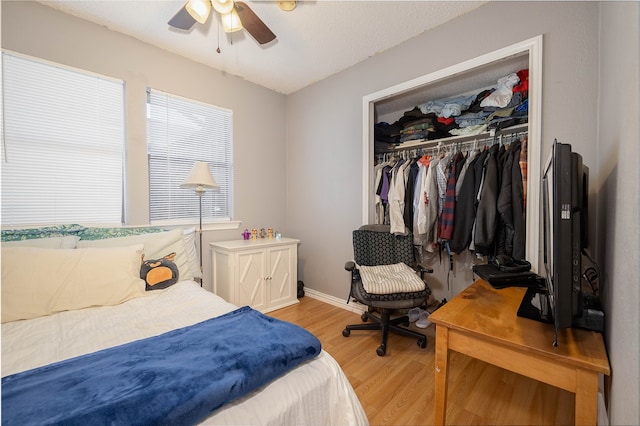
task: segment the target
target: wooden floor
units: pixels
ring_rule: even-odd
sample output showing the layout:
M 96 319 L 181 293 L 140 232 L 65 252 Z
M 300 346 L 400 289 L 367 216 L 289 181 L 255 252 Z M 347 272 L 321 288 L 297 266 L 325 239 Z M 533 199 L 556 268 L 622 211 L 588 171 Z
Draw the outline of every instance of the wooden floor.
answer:
M 433 425 L 434 366 L 434 325 L 423 331 L 428 337 L 427 349 L 421 349 L 413 338 L 389 335 L 386 357 L 378 357 L 375 350 L 379 345 L 380 333 L 370 331 L 353 331 L 348 339 L 342 336 L 342 331 L 347 324 L 361 323 L 360 315 L 305 296 L 295 305 L 269 313 L 274 317 L 298 324 L 318 337 L 324 349 L 335 358 L 345 372 L 357 394 L 372 425 Z M 529 379 L 458 353 L 451 353 L 450 364 L 447 415 L 447 424 L 470 425 L 522 425 L 573 424 L 575 399 L 573 394 Z

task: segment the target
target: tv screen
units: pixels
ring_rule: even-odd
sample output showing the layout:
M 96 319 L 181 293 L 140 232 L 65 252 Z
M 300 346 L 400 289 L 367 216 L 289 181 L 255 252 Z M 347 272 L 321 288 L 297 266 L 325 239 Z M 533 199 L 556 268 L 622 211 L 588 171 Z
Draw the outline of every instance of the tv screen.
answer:
M 571 327 L 573 317 L 578 306 L 574 301 L 574 279 L 580 284 L 580 256 L 579 252 L 581 244 L 579 235 L 574 235 L 573 231 L 576 226 L 580 229 L 579 207 L 574 205 L 575 199 L 573 195 L 577 183 L 572 172 L 573 154 L 570 145 L 554 141 L 550 157 L 546 163 L 542 180 L 543 192 L 543 213 L 544 251 L 543 256 L 550 302 L 553 313 L 555 326 L 559 328 Z M 575 247 L 579 248 L 577 256 L 574 251 Z
M 588 296 L 588 309 L 585 310 L 585 295 L 583 289 L 583 254 L 587 248 L 588 240 L 588 226 L 587 222 L 588 204 L 588 168 L 583 164 L 582 155 L 572 151 L 571 145 L 554 141 L 551 151 L 543 167 L 542 182 L 542 212 L 541 223 L 543 234 L 543 252 L 544 268 L 549 302 L 556 330 L 571 327 L 576 327 L 601 330 L 603 321 L 602 314 L 593 300 L 593 295 Z

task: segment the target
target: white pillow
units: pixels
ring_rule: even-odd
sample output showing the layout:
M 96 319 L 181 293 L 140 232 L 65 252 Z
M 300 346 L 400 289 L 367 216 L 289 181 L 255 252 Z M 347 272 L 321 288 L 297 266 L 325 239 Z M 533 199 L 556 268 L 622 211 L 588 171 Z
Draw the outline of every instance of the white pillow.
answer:
M 174 260 L 179 270 L 179 280 L 191 280 L 193 277 L 191 270 L 189 257 L 184 242 L 182 228 L 178 228 L 166 232 L 152 233 L 96 240 L 80 240 L 78 244 L 79 248 L 96 247 L 122 247 L 134 244 L 144 244 L 143 254 L 145 260 L 153 260 L 162 258 L 168 254 L 175 252 L 176 256 Z
M 191 227 L 183 231 L 183 236 L 185 244 L 186 251 L 190 261 L 190 267 L 194 278 L 202 278 L 202 273 L 200 269 L 200 259 L 198 255 L 196 243 L 196 239 L 197 233 L 195 227 Z
M 141 256 L 143 245 L 114 248 L 58 249 L 47 249 L 32 247 L 6 247 L 2 249 L 1 322 L 5 322 L 38 317 L 58 312 L 97 306 L 117 305 L 128 300 L 145 295 L 145 282 L 140 277 Z
M 425 290 L 425 284 L 418 276 L 415 270 L 402 262 L 395 264 L 370 266 L 358 265 L 364 290 L 371 294 L 390 294 L 404 292 L 417 292 Z
M 61 248 L 64 249 L 71 249 L 76 248 L 79 240 L 79 236 L 62 236 L 58 237 L 54 237 L 30 239 L 13 241 L 2 242 L 2 247 L 33 247 L 57 249 Z

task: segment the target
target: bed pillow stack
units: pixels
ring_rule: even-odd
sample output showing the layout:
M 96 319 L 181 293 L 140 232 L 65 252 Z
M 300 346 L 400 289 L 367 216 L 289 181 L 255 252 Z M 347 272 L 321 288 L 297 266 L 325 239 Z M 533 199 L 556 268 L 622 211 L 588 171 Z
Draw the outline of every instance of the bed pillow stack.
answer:
M 79 236 L 54 236 L 56 237 L 51 237 L 30 239 L 2 242 L 2 247 L 33 247 L 55 249 L 71 249 L 76 248 L 79 240 Z
M 144 244 L 143 254 L 145 259 L 160 259 L 171 253 L 176 253 L 174 263 L 178 266 L 179 275 L 178 280 L 191 280 L 194 276 L 191 271 L 191 264 L 185 245 L 182 228 L 178 228 L 173 230 L 165 232 L 143 234 L 112 238 L 93 240 L 80 240 L 78 244 L 78 248 L 90 248 L 120 247 L 135 244 Z
M 56 249 L 33 247 L 4 247 L 2 251 L 2 323 L 24 319 L 29 319 L 64 311 L 97 306 L 115 305 L 145 294 L 145 285 L 143 280 L 139 278 L 140 262 L 143 249 L 142 243 L 134 246 L 108 248 Z
M 195 242 L 195 228 L 185 230 L 179 228 L 168 231 L 156 228 L 88 228 L 75 225 L 70 235 L 37 235 L 45 237 L 2 242 L 2 322 L 33 318 L 67 310 L 114 305 L 145 294 L 145 282 L 140 276 L 143 259 L 160 259 L 175 252 L 174 262 L 178 270 L 177 282 L 201 277 Z M 30 237 L 37 230 L 27 230 Z M 11 231 L 10 237 L 15 237 L 16 231 Z

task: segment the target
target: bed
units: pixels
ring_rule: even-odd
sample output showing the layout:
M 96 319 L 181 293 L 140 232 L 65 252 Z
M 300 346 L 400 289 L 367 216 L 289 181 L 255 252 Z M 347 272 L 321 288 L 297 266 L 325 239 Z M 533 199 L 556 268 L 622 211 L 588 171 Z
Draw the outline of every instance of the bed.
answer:
M 166 338 L 181 339 L 190 332 L 205 325 L 212 328 L 199 330 L 209 335 L 249 337 L 255 347 L 260 339 L 251 334 L 265 322 L 286 328 L 273 331 L 286 334 L 309 333 L 298 327 L 269 317 L 247 307 L 237 307 L 204 289 L 192 279 L 179 280 L 164 289 L 145 291 L 140 279 L 123 286 L 121 269 L 139 273 L 139 266 L 132 259 L 150 246 L 157 254 L 166 251 L 166 247 L 155 247 L 153 242 L 129 245 L 133 240 L 150 237 L 136 237 L 114 242 L 101 241 L 92 247 L 34 247 L 8 248 L 9 244 L 3 244 L 2 269 L 2 403 L 3 425 L 20 418 L 20 424 L 43 423 L 42 417 L 29 417 L 41 404 L 48 420 L 79 425 L 84 417 L 60 416 L 55 410 L 67 412 L 75 409 L 76 401 L 62 405 L 54 399 L 36 404 L 37 398 L 12 390 L 13 383 L 40 382 L 40 374 L 54 372 L 69 382 L 68 364 L 75 366 L 76 361 L 84 361 L 83 367 L 90 375 L 99 363 L 121 363 L 95 358 L 107 354 L 122 358 L 122 364 L 146 365 L 135 361 L 140 352 L 154 352 L 154 346 L 139 346 L 161 341 Z M 244 395 L 236 396 L 234 383 L 221 408 L 217 408 L 218 400 L 206 408 L 207 396 L 199 404 L 199 416 L 147 418 L 148 404 L 138 403 L 123 409 L 109 407 L 102 423 L 143 424 L 152 423 L 247 424 L 368 424 L 366 416 L 351 385 L 336 361 L 318 346 L 316 353 L 305 340 L 303 347 L 311 355 L 303 359 L 294 354 L 283 363 L 279 358 L 271 364 L 287 364 L 275 378 L 266 377 Z M 220 372 L 218 361 L 223 352 L 218 345 L 208 353 L 202 353 L 203 343 L 191 344 L 199 349 L 196 361 L 183 361 L 183 344 L 173 341 L 162 348 L 178 346 L 178 350 L 170 355 L 168 364 L 150 364 L 155 372 L 163 371 L 177 379 L 188 373 L 172 371 L 174 364 L 186 364 L 192 373 Z M 87 290 L 92 294 L 103 292 L 99 287 L 106 287 L 109 303 L 74 299 L 76 294 Z M 12 300 L 20 300 L 30 296 L 36 306 L 28 309 L 8 306 Z M 78 263 L 92 266 L 80 273 L 82 288 L 68 285 L 69 281 L 79 281 L 75 275 Z M 260 374 L 270 369 L 254 357 L 249 371 Z M 103 395 L 116 394 L 113 398 L 134 401 L 134 396 L 122 398 L 123 393 L 104 386 Z M 281 334 L 267 342 L 285 342 L 286 350 L 296 345 Z M 75 263 L 72 274 L 64 264 L 70 255 Z M 45 391 L 45 395 L 65 393 L 66 381 L 61 390 Z M 268 361 L 272 345 L 259 352 Z M 231 323 L 241 324 L 240 330 L 231 331 Z M 250 349 L 237 349 L 241 352 L 232 356 L 238 358 Z M 159 393 L 171 392 L 172 382 Z M 134 295 L 127 293 L 133 284 L 137 289 Z M 245 322 L 237 321 L 238 315 L 247 315 Z M 168 411 L 190 410 L 177 406 Z M 22 264 L 28 260 L 34 262 L 30 268 Z M 49 378 L 44 383 L 61 384 Z M 127 409 L 130 417 L 120 417 Z M 44 288 L 52 281 L 53 289 Z M 18 243 L 25 247 L 34 243 Z M 92 274 L 93 279 L 87 280 L 87 274 Z M 232 345 L 243 344 L 240 339 Z M 182 264 L 189 265 L 188 257 Z M 117 299 L 124 294 L 125 301 Z

